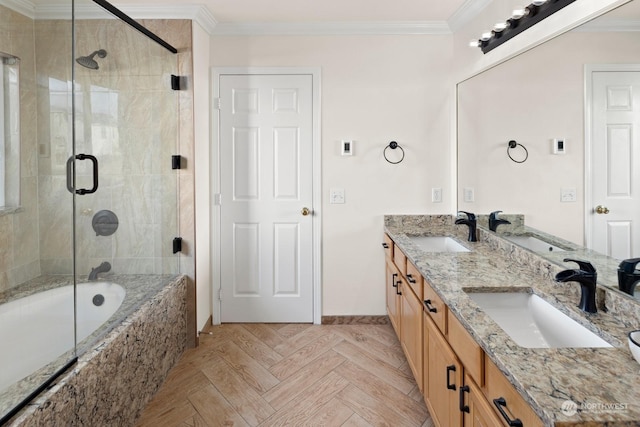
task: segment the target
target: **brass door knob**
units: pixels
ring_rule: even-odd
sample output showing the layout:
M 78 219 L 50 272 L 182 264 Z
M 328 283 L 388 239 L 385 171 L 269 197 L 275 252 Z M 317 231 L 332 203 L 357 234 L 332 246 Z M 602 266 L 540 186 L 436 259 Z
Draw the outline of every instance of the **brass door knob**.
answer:
M 610 212 L 608 208 L 605 206 L 601 205 L 597 205 L 594 210 L 597 214 L 607 214 Z
M 302 215 L 304 216 L 308 216 L 311 212 L 311 210 L 309 208 L 305 207 L 303 207 L 301 211 Z

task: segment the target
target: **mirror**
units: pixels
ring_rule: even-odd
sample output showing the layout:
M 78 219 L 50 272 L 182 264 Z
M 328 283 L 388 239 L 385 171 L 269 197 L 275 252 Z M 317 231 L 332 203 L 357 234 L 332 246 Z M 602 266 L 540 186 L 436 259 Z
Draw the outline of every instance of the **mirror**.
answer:
M 458 209 L 483 214 L 498 210 L 511 214 L 524 214 L 526 226 L 539 230 L 546 236 L 556 236 L 573 248 L 585 246 L 585 174 L 590 168 L 585 166 L 585 64 L 640 64 L 640 52 L 637 48 L 640 41 L 640 1 L 634 0 L 594 20 L 458 84 Z M 619 262 L 589 251 L 574 251 L 572 255 L 594 260 L 602 283 L 617 289 L 616 269 Z M 549 253 L 546 258 L 568 268 L 574 268 L 561 261 L 567 254 Z M 564 154 L 554 154 L 554 140 L 564 140 Z M 516 141 L 515 148 L 509 148 L 509 141 Z
M 9 213 L 17 209 L 20 203 L 20 166 L 20 103 L 19 58 L 7 53 L 0 52 L 0 212 Z

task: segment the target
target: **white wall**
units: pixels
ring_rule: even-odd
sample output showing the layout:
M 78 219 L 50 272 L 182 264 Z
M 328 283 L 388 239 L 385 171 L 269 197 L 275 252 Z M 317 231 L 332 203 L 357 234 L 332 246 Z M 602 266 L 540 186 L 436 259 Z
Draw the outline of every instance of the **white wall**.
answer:
M 211 39 L 207 32 L 194 20 L 192 29 L 193 45 L 194 89 L 194 130 L 195 152 L 194 160 L 195 164 L 195 184 L 196 258 L 196 324 L 199 329 L 203 328 L 212 312 L 211 289 L 212 285 L 211 274 L 211 240 L 210 215 L 210 194 L 208 185 L 210 178 L 209 161 L 210 151 L 209 76 Z
M 211 62 L 214 67 L 233 66 L 282 66 L 321 67 L 322 135 L 322 177 L 323 315 L 385 315 L 384 258 L 382 249 L 383 215 L 391 213 L 446 213 L 453 194 L 450 185 L 449 123 L 451 119 L 450 88 L 451 36 L 266 36 L 262 37 L 212 37 Z M 382 151 L 391 140 L 397 141 L 406 151 L 406 159 L 400 165 L 392 165 L 383 160 Z M 345 188 L 346 201 L 344 205 L 328 205 L 329 188 Z M 356 140 L 353 157 L 340 157 L 338 144 L 342 138 Z M 432 187 L 442 187 L 444 197 L 443 203 L 433 204 L 430 197 Z

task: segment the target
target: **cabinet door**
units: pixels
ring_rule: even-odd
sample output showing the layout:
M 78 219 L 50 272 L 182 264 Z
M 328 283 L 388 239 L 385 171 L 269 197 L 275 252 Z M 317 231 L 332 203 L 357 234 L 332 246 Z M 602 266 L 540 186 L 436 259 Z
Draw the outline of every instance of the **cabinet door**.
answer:
M 487 401 L 484 395 L 469 375 L 465 373 L 464 378 L 465 385 L 460 390 L 460 410 L 463 411 L 464 427 L 502 427 L 503 425 Z
M 428 405 L 432 416 L 437 425 L 443 427 L 458 427 L 462 425 L 462 414 L 459 408 L 459 388 L 462 384 L 462 366 L 444 338 L 431 320 L 429 318 L 429 341 L 428 352 L 429 360 L 428 367 L 429 371 L 428 382 Z
M 398 336 L 400 336 L 400 320 L 399 316 L 400 310 L 400 292 L 399 288 L 401 280 L 399 273 L 392 262 L 386 262 L 386 295 L 387 311 L 391 322 Z
M 428 314 L 423 310 L 423 350 L 423 394 L 426 404 L 429 397 L 428 393 L 429 363 L 429 322 L 430 322 Z
M 542 422 L 529 405 L 493 362 L 487 357 L 485 357 L 485 387 L 487 400 L 496 414 L 504 419 L 506 426 L 511 421 L 519 420 L 521 424 L 527 427 L 532 427 L 543 426 Z
M 421 301 L 414 293 L 410 285 L 408 285 L 402 289 L 402 294 L 401 299 L 402 303 L 401 312 L 401 329 L 400 342 L 419 389 L 423 391 L 422 376 L 422 319 L 423 314 Z

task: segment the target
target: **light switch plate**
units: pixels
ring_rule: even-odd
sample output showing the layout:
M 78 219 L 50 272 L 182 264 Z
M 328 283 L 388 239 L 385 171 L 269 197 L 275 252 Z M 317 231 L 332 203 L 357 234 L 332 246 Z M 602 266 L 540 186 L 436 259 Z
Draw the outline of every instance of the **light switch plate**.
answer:
M 340 188 L 331 188 L 330 191 L 330 204 L 344 204 L 345 202 L 345 193 L 344 189 Z
M 354 145 L 354 141 L 352 140 L 342 140 L 341 143 L 341 155 L 344 156 L 352 156 L 353 154 Z
M 566 139 L 564 138 L 557 138 L 553 139 L 553 145 L 552 150 L 553 148 L 553 154 L 565 154 L 566 152 Z
M 576 202 L 577 200 L 577 192 L 576 188 L 561 188 L 561 202 Z

